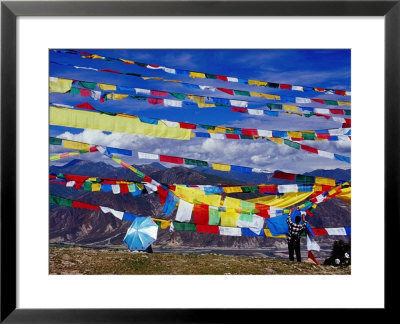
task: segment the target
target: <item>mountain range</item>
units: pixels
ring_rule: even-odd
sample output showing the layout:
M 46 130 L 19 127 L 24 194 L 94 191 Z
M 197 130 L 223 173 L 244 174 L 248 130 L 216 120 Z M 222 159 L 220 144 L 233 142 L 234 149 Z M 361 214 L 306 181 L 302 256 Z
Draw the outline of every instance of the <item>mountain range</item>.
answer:
M 105 214 L 100 211 L 70 208 L 50 205 L 49 222 L 50 226 L 49 231 L 50 243 L 76 244 L 97 246 L 122 245 L 125 234 L 131 223 L 122 221 L 109 214 Z M 242 174 L 231 172 L 221 172 L 210 169 L 177 167 L 167 168 L 158 163 L 133 166 L 161 183 L 170 184 L 174 183 L 195 185 L 216 184 L 278 184 L 289 183 L 285 180 L 274 179 L 271 174 Z M 175 211 L 169 217 L 161 213 L 162 207 L 157 194 L 144 194 L 134 197 L 130 194 L 117 194 L 100 192 L 90 192 L 50 183 L 50 194 L 132 213 L 166 219 L 174 219 Z M 235 237 L 201 233 L 178 231 L 171 233 L 168 229 L 164 230 L 159 229 L 155 245 L 171 247 L 175 246 L 251 248 L 270 246 L 284 247 L 286 240 L 261 237 Z M 137 181 L 141 181 L 134 173 L 122 167 L 117 167 L 101 162 L 94 162 L 79 160 L 74 160 L 62 166 L 50 166 L 50 172 L 80 175 L 84 176 L 114 178 Z M 310 227 L 333 227 L 350 226 L 351 222 L 350 211 L 350 205 L 338 199 L 332 199 L 319 205 L 314 214 L 309 220 Z M 350 170 L 335 169 L 337 170 L 316 170 L 307 174 L 317 176 L 329 177 L 341 180 L 350 180 Z M 261 195 L 253 193 L 239 193 L 233 197 L 244 199 L 250 199 Z M 328 245 L 337 237 L 318 237 L 318 241 Z

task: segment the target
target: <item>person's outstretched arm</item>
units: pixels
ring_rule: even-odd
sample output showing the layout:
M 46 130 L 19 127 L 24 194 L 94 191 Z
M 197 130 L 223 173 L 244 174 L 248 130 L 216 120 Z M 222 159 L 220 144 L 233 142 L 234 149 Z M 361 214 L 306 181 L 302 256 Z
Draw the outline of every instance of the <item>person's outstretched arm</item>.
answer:
M 293 223 L 291 219 L 291 211 L 290 211 L 287 218 L 287 224 L 290 225 Z

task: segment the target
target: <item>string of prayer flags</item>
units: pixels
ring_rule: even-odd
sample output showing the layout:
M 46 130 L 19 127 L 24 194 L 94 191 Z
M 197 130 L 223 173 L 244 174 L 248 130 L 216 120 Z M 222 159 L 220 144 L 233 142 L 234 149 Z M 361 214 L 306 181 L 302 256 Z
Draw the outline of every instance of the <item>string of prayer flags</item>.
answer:
M 307 175 L 296 174 L 283 172 L 281 171 L 275 171 L 273 175 L 273 178 L 279 179 L 283 179 L 296 182 L 299 183 L 310 184 L 314 184 L 328 186 L 335 186 L 337 180 L 329 178 L 323 177 L 319 177 Z M 345 181 L 340 181 L 343 182 Z
M 180 75 L 186 75 L 192 78 L 212 79 L 216 79 L 227 82 L 240 83 L 261 87 L 266 87 L 283 89 L 288 90 L 304 92 L 307 91 L 313 91 L 328 94 L 334 94 L 344 96 L 352 96 L 350 91 L 335 89 L 328 89 L 321 87 L 310 87 L 265 81 L 248 79 L 245 79 L 237 77 L 226 76 L 213 74 L 173 68 L 156 65 L 118 58 L 112 58 L 80 51 L 70 50 L 51 50 L 54 52 L 59 53 L 80 55 L 82 58 L 89 59 L 102 59 L 100 60 L 123 62 L 126 64 L 134 64 L 144 68 L 150 69 L 152 70 L 157 69 L 169 74 Z M 99 71 L 117 73 L 121 73 L 121 72 L 104 69 L 96 69 Z
M 270 94 L 250 92 L 220 88 L 216 88 L 226 94 L 234 96 L 239 95 L 251 97 L 263 98 L 267 100 L 290 102 L 297 104 L 304 104 L 317 103 L 326 105 L 345 106 L 351 106 L 351 102 L 345 101 L 328 100 L 315 98 L 289 97 Z M 165 97 L 169 94 L 177 98 L 172 92 L 168 92 L 151 89 L 141 89 L 115 85 L 97 83 L 99 89 L 103 91 L 114 91 L 126 89 L 130 90 L 134 89 L 136 94 L 142 93 L 148 95 Z M 201 96 L 185 93 L 179 93 L 179 100 L 188 99 L 199 104 L 199 108 L 211 107 L 215 107 L 215 105 L 211 106 L 206 103 L 205 100 L 210 100 L 214 103 L 227 101 L 227 99 L 218 97 L 208 96 Z M 72 87 L 72 82 L 76 82 L 80 86 L 85 85 L 88 81 L 72 80 L 69 92 L 72 94 L 88 97 L 92 97 L 92 92 L 97 91 L 91 89 L 82 88 Z M 120 100 L 129 97 L 129 94 L 115 93 L 107 93 L 100 96 L 102 98 L 108 100 Z M 231 104 L 231 106 L 243 107 L 247 107 L 250 101 L 238 100 L 228 100 Z M 67 84 L 60 88 L 58 87 L 50 87 L 50 92 L 62 93 L 66 93 L 65 89 L 67 88 L 68 84 Z M 294 109 L 292 106 L 288 106 L 284 109 Z M 163 104 L 161 99 L 155 103 Z M 253 101 L 254 104 L 261 104 L 257 101 Z M 69 79 L 61 79 L 65 81 Z
M 226 127 L 228 126 L 218 126 L 180 122 L 176 122 L 160 119 L 140 117 L 134 115 L 120 114 L 114 114 L 116 116 L 139 119 L 141 123 L 156 125 L 164 125 L 168 127 L 177 128 L 188 130 L 192 130 L 200 128 L 208 130 L 208 133 L 192 131 L 191 136 L 198 137 L 218 139 L 252 139 L 254 140 L 267 137 L 290 139 L 293 141 L 314 140 L 323 141 L 351 141 L 351 131 L 347 128 L 319 130 L 313 131 L 287 131 L 269 130 Z M 295 148 L 301 147 L 298 143 L 287 142 L 286 144 Z M 95 110 L 99 113 L 104 113 L 103 111 Z M 59 106 L 59 104 L 55 104 L 55 106 Z

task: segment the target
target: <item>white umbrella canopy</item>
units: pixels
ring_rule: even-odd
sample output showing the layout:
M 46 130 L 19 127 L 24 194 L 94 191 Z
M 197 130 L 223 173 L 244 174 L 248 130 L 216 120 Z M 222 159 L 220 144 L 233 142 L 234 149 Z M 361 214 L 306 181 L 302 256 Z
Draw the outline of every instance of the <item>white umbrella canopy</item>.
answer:
M 132 223 L 125 236 L 124 242 L 128 247 L 131 251 L 136 250 L 146 250 L 146 248 L 156 240 L 158 231 L 158 227 L 156 223 L 152 219 L 151 217 L 137 217 Z

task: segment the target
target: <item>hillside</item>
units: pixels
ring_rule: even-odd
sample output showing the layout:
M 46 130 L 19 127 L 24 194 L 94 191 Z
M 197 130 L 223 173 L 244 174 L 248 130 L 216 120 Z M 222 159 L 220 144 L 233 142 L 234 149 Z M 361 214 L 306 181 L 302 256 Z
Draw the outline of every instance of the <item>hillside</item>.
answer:
M 130 225 L 130 222 L 123 222 L 109 214 L 105 214 L 100 211 L 96 211 L 54 206 L 50 206 L 50 243 L 79 244 L 97 246 L 122 245 L 126 231 Z M 162 207 L 157 194 L 145 194 L 135 197 L 129 194 L 115 194 L 102 192 L 90 192 L 68 188 L 55 184 L 50 184 L 50 193 L 64 197 L 78 200 L 92 204 L 105 206 L 132 213 L 166 219 L 174 219 L 175 211 L 169 218 L 161 213 Z M 242 248 L 248 248 L 269 246 L 284 247 L 286 242 L 282 239 L 274 239 L 262 237 L 236 237 L 190 232 L 176 232 L 172 233 L 168 230 L 159 230 L 158 240 L 154 243 L 158 246 L 175 247 L 182 246 L 199 247 L 204 246 Z M 240 184 L 240 180 L 227 179 L 219 176 L 199 172 L 192 169 L 180 167 L 166 168 L 159 164 L 150 164 L 136 167 L 162 183 L 201 184 Z M 339 200 L 333 199 L 322 204 L 318 207 L 313 217 L 309 220 L 311 227 L 329 227 L 350 226 L 350 205 Z M 68 173 L 80 175 L 97 176 L 137 180 L 132 172 L 120 167 L 116 167 L 100 162 L 78 161 L 64 167 L 51 167 L 52 172 Z M 344 237 L 318 237 L 318 242 L 326 246 L 331 246 L 333 240 Z M 246 199 L 253 198 L 257 194 L 242 193 L 234 195 L 239 198 Z

